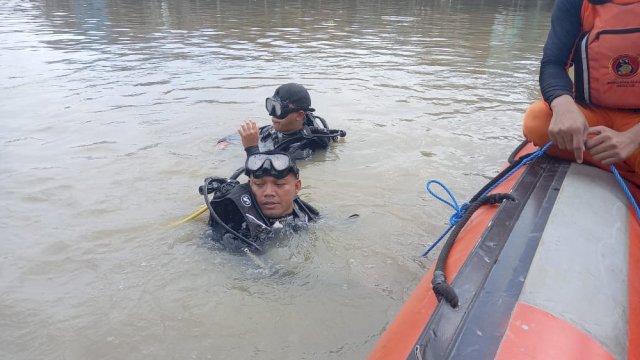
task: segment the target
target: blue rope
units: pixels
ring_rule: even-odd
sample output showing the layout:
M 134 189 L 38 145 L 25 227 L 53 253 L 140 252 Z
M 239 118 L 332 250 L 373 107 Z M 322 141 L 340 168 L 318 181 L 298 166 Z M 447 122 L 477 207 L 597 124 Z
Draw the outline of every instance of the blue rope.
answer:
M 454 210 L 454 214 L 449 218 L 450 225 L 438 239 L 433 243 L 429 247 L 422 255 L 423 257 L 427 255 L 449 232 L 455 225 L 459 223 L 470 203 L 466 202 L 460 207 L 455 197 L 447 187 L 443 184 L 437 180 L 432 179 L 427 182 L 425 186 L 427 191 L 433 196 L 439 200 L 450 206 Z M 449 196 L 451 200 L 450 202 L 433 192 L 430 188 L 430 184 L 436 184 L 443 188 Z
M 495 189 L 499 185 L 514 174 L 516 172 L 525 165 L 543 155 L 554 142 L 549 142 L 542 148 L 538 150 L 533 153 L 519 164 L 502 178 L 493 185 L 482 194 L 482 196 L 485 196 Z
M 432 196 L 453 208 L 454 212 L 449 219 L 449 226 L 436 241 L 433 242 L 425 252 L 421 253 L 423 257 L 428 255 L 442 240 L 460 221 L 470 204 L 466 202 L 459 207 L 458 202 L 449 189 L 443 184 L 439 180 L 428 180 L 425 186 L 427 190 Z M 482 194 L 483 197 L 488 194 L 499 185 L 501 184 L 522 167 L 526 164 L 538 158 L 544 154 L 551 145 L 552 143 L 550 142 L 542 148 L 533 153 L 510 171 Z M 430 189 L 431 184 L 436 184 L 443 188 L 447 193 L 451 199 L 451 203 L 439 196 Z
M 616 179 L 619 185 L 620 185 L 635 211 L 637 217 L 639 222 L 640 222 L 640 209 L 638 205 L 629 190 L 625 182 L 613 164 L 612 165 L 611 163 L 610 168 Z
M 435 242 L 431 244 L 428 248 L 422 255 L 423 257 L 429 254 L 429 252 L 435 248 L 442 239 L 450 232 L 453 227 L 455 227 L 463 216 L 470 204 L 466 202 L 461 206 L 459 206 L 455 197 L 443 183 L 432 179 L 427 182 L 425 186 L 428 192 L 434 197 L 448 205 L 454 209 L 454 213 L 449 220 L 449 226 Z M 552 141 L 540 149 L 533 153 L 519 164 L 502 178 L 494 184 L 481 195 L 485 196 L 511 176 L 523 166 L 543 155 L 552 144 Z M 450 202 L 437 195 L 430 189 L 430 185 L 434 183 L 442 187 L 448 194 L 452 201 Z
M 432 179 L 427 182 L 425 186 L 428 192 L 434 197 L 448 205 L 454 209 L 454 213 L 449 220 L 450 225 L 436 241 L 430 245 L 426 251 L 422 255 L 424 258 L 430 251 L 437 246 L 440 241 L 455 227 L 463 216 L 470 204 L 466 202 L 459 206 L 455 197 L 445 185 L 438 181 Z M 485 196 L 510 177 L 522 167 L 532 161 L 543 155 L 554 142 L 548 142 L 545 146 L 533 153 L 519 164 L 502 178 L 485 191 L 481 196 Z M 640 209 L 621 176 L 612 163 L 610 166 L 612 172 L 634 209 L 639 222 L 640 222 Z M 434 183 L 442 187 L 448 194 L 452 201 L 450 202 L 437 195 L 430 189 L 430 185 Z

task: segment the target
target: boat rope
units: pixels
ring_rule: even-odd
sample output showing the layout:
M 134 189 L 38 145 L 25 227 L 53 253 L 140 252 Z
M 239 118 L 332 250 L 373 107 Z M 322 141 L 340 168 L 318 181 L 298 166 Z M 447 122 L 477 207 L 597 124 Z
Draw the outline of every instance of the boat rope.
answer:
M 543 155 L 554 142 L 549 142 L 543 147 L 532 153 L 523 155 L 504 169 L 478 192 L 470 201 L 459 205 L 456 198 L 446 186 L 437 180 L 431 179 L 425 185 L 426 189 L 431 195 L 453 208 L 455 213 L 449 217 L 449 226 L 443 233 L 422 255 L 424 257 L 453 229 L 439 255 L 434 272 L 434 276 L 432 280 L 432 288 L 438 300 L 444 299 L 455 309 L 458 305 L 458 297 L 452 287 L 447 283 L 444 268 L 448 255 L 458 235 L 472 215 L 480 206 L 487 204 L 497 204 L 507 200 L 516 201 L 511 194 L 488 194 L 525 165 Z M 625 182 L 613 164 L 609 167 L 634 209 L 640 223 L 640 209 Z M 448 201 L 431 190 L 431 184 L 438 184 L 449 196 L 452 201 Z
M 465 202 L 460 206 L 455 197 L 445 185 L 438 181 L 433 179 L 428 181 L 425 186 L 427 190 L 430 194 L 454 209 L 454 213 L 449 219 L 450 225 L 444 232 L 421 256 L 425 256 L 453 229 L 449 236 L 438 257 L 434 272 L 434 276 L 432 280 L 432 288 L 439 302 L 443 299 L 455 309 L 458 305 L 458 297 L 454 289 L 448 284 L 444 270 L 445 265 L 450 251 L 458 235 L 476 210 L 486 204 L 498 204 L 506 200 L 516 201 L 513 196 L 505 193 L 489 194 L 490 192 L 520 169 L 524 165 L 536 159 L 544 154 L 551 144 L 551 142 L 535 152 L 528 154 L 522 156 L 504 169 L 478 192 L 469 202 Z M 436 184 L 443 188 L 450 198 L 451 202 L 446 200 L 434 192 L 430 188 L 432 184 Z
M 499 180 L 497 181 L 482 193 L 483 196 L 490 192 L 520 169 L 521 167 L 543 155 L 552 144 L 551 141 L 542 148 L 530 154 L 525 158 L 520 158 L 522 161 L 517 162 L 511 165 L 516 165 L 511 168 L 506 175 L 502 177 L 498 177 Z M 506 168 L 509 169 L 509 167 Z
M 421 256 L 425 257 L 440 242 L 449 232 L 453 227 L 459 223 L 469 205 L 468 201 L 462 204 L 464 205 L 459 206 L 455 197 L 446 186 L 437 180 L 432 179 L 427 182 L 425 186 L 427 191 L 434 197 L 448 205 L 454 209 L 454 214 L 450 216 L 449 221 L 449 226 L 439 237 L 436 241 L 432 243 L 429 247 Z M 435 193 L 430 188 L 431 184 L 436 184 L 442 187 L 446 191 L 452 201 L 450 202 L 444 199 Z
M 469 202 L 466 202 L 460 207 L 455 197 L 447 187 L 439 181 L 432 179 L 427 182 L 425 186 L 427 191 L 434 197 L 448 205 L 454 209 L 454 213 L 449 219 L 449 226 L 436 241 L 435 240 L 421 256 L 426 257 L 449 232 L 454 227 L 458 224 L 470 204 L 476 201 L 483 196 L 485 196 L 520 169 L 524 165 L 536 159 L 544 154 L 551 144 L 551 142 L 542 148 L 530 154 L 525 154 L 504 169 L 478 192 Z M 451 199 L 451 203 L 440 196 L 434 193 L 430 188 L 432 184 L 436 184 L 442 187 Z
M 621 187 L 625 194 L 626 195 L 635 211 L 635 213 L 639 223 L 640 223 L 640 209 L 638 205 L 627 186 L 624 180 L 619 173 L 613 164 L 612 165 L 611 163 L 610 168 L 616 179 L 618 183 Z

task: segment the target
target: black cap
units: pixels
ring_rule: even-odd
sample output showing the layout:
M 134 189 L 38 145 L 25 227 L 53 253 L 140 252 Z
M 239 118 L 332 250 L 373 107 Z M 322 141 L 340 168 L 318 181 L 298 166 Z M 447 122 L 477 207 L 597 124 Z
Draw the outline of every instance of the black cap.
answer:
M 315 109 L 311 108 L 311 101 L 310 96 L 308 92 L 305 87 L 299 84 L 293 83 L 288 83 L 278 87 L 274 93 L 274 97 L 276 97 L 282 101 L 294 105 L 296 108 L 313 112 Z

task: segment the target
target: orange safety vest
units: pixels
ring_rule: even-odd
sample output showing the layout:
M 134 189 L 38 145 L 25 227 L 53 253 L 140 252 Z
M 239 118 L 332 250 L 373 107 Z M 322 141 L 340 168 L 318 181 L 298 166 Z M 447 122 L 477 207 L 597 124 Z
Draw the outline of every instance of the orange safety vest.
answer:
M 640 0 L 613 0 L 607 3 L 597 5 L 591 4 L 588 0 L 584 0 L 581 14 L 583 35 L 577 45 L 578 62 L 582 64 L 575 69 L 576 75 L 581 77 L 582 81 L 576 85 L 576 90 L 586 103 L 610 108 L 629 109 L 640 109 Z

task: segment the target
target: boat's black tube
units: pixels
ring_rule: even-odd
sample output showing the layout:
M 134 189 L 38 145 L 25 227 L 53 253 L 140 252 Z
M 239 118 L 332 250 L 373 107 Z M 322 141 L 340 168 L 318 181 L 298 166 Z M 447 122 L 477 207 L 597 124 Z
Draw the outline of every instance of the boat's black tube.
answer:
M 526 159 L 535 153 L 526 154 L 517 159 L 514 158 L 524 147 L 528 143 L 525 139 L 509 157 L 509 165 L 504 169 L 473 196 L 464 212 L 463 216 L 453 229 L 448 238 L 439 255 L 432 281 L 433 290 L 439 301 L 444 298 L 455 309 L 458 305 L 458 297 L 455 292 L 447 282 L 444 268 L 451 248 L 461 230 L 474 212 L 481 206 L 485 204 L 495 204 L 500 203 L 506 199 L 515 201 L 515 198 L 509 194 L 498 194 L 484 195 L 487 190 L 491 188 L 498 182 L 502 180 L 510 172 L 522 163 Z
M 450 251 L 460 232 L 476 210 L 486 204 L 496 204 L 501 203 L 505 200 L 509 200 L 516 201 L 512 195 L 504 193 L 499 193 L 480 197 L 479 199 L 469 204 L 463 216 L 451 232 L 439 255 L 434 272 L 434 276 L 432 280 L 432 288 L 439 302 L 443 299 L 454 308 L 458 307 L 459 300 L 455 291 L 447 282 L 444 268 Z
M 513 164 L 516 160 L 515 161 L 515 157 L 529 142 L 527 139 L 523 140 L 509 156 L 507 161 L 508 161 L 509 164 Z

